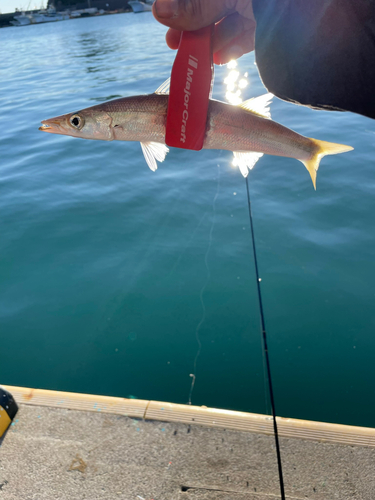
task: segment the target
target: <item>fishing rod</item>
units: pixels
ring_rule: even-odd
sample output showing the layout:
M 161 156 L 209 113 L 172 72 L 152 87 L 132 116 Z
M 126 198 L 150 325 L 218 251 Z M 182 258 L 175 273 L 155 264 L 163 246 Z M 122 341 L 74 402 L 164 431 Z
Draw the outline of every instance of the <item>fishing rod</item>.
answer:
M 263 353 L 266 365 L 266 370 L 272 415 L 275 442 L 277 458 L 281 500 L 285 500 L 285 493 L 281 457 L 276 415 L 273 386 L 272 381 L 268 347 L 267 336 L 261 291 L 261 280 L 259 275 L 259 271 L 257 257 L 254 228 L 251 206 L 251 202 L 248 175 L 245 179 L 247 195 L 249 218 L 250 223 L 252 247 L 254 260 L 255 274 L 257 289 L 258 300 L 260 315 L 262 342 Z

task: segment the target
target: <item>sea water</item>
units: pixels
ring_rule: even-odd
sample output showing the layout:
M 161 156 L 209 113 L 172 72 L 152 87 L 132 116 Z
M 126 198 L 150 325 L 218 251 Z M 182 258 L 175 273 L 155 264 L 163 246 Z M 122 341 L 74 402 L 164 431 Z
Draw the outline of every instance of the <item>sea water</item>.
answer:
M 151 13 L 111 15 L 0 30 L 1 79 L 0 106 L 0 383 L 13 385 L 187 403 L 194 374 L 196 379 L 191 404 L 262 413 L 268 412 L 261 345 L 259 313 L 244 178 L 232 165 L 230 152 L 172 150 L 155 174 L 148 169 L 138 143 L 86 141 L 38 132 L 39 121 L 116 98 L 153 92 L 169 75 L 175 54 L 164 45 L 165 28 L 154 21 Z M 310 110 L 274 99 L 271 109 L 274 119 L 304 135 L 354 146 L 354 152 L 323 158 L 315 192 L 307 170 L 297 160 L 265 156 L 259 161 L 249 177 L 265 315 L 277 411 L 281 416 L 369 426 L 374 426 L 375 287 L 374 230 L 375 195 L 374 159 L 375 121 L 353 114 Z M 245 99 L 265 93 L 251 54 L 240 59 L 235 71 L 248 83 L 240 96 Z M 214 97 L 225 101 L 227 88 L 224 82 L 231 70 L 225 66 L 216 69 Z M 195 371 L 193 364 L 201 345 Z

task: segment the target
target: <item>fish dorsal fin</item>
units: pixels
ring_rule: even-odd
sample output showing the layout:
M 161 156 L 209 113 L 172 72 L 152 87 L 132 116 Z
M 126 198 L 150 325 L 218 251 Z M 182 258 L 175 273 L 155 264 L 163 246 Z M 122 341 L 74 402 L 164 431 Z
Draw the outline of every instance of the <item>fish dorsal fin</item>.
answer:
M 270 106 L 272 99 L 274 96 L 271 92 L 263 95 L 256 98 L 252 98 L 241 103 L 238 106 L 245 110 L 265 118 L 271 119 Z
M 157 167 L 156 159 L 160 162 L 164 161 L 166 155 L 169 151 L 168 147 L 164 144 L 159 143 L 155 142 L 140 142 L 142 149 L 146 161 L 149 167 L 152 171 L 156 171 Z
M 263 155 L 263 153 L 256 152 L 242 151 L 233 152 L 234 157 L 233 160 L 233 165 L 238 166 L 243 176 L 246 178 L 248 174 L 249 170 L 251 170 L 257 162 Z
M 163 84 L 159 86 L 155 92 L 155 94 L 168 95 L 170 90 L 170 76 Z

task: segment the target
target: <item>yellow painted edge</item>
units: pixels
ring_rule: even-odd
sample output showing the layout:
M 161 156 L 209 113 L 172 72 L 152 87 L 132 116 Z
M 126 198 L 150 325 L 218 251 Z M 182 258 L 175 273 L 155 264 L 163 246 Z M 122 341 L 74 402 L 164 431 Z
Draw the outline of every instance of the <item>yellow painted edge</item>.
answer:
M 273 434 L 272 418 L 269 416 L 242 412 L 153 401 L 74 393 L 8 386 L 2 386 L 11 393 L 17 402 L 23 404 L 97 412 L 112 413 L 142 419 L 200 425 L 269 435 Z M 371 447 L 375 447 L 375 429 L 369 428 L 277 417 L 278 428 L 280 437 L 304 439 L 322 442 Z
M 4 408 L 1 405 L 0 407 L 0 438 L 2 437 L 4 433 L 11 423 L 11 420 Z

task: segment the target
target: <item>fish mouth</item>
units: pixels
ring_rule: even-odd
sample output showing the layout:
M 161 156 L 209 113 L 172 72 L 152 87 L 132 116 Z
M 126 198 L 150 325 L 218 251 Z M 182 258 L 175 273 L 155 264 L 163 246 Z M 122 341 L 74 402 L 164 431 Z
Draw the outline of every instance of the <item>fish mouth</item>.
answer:
M 61 126 L 61 122 L 51 119 L 47 119 L 49 120 L 44 120 L 41 122 L 42 124 L 39 128 L 40 132 L 41 131 L 58 134 L 63 134 L 65 133 Z
M 42 124 L 39 128 L 38 130 L 43 131 L 48 131 L 49 128 L 50 130 L 51 126 L 45 123 L 41 122 Z

